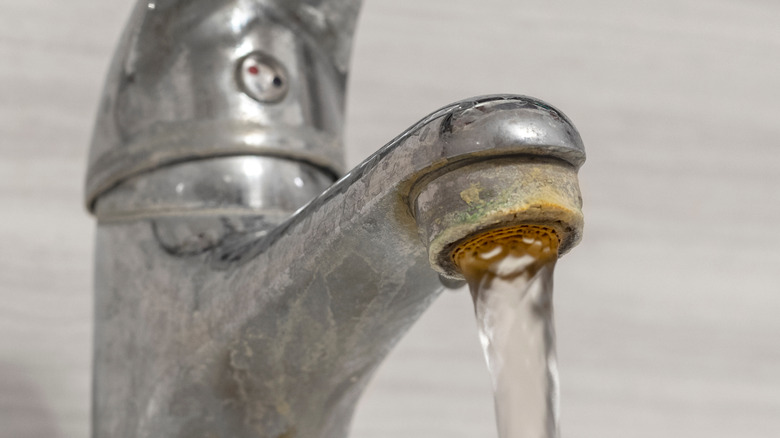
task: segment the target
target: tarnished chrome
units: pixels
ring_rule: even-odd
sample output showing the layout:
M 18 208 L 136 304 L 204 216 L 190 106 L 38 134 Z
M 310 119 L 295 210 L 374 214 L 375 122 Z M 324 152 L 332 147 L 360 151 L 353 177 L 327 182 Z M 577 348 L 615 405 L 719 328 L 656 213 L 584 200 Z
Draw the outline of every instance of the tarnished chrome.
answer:
M 579 207 L 576 171 L 586 158 L 578 132 L 561 112 L 533 98 L 507 95 L 474 98 L 450 105 L 424 118 L 334 184 L 335 175 L 341 172 L 344 93 L 350 42 L 359 0 L 252 0 L 144 0 L 136 8 L 111 70 L 91 147 L 86 203 L 97 218 L 93 434 L 94 438 L 226 437 L 345 437 L 354 406 L 367 381 L 385 355 L 442 289 L 438 271 L 447 285 L 458 281 L 443 261 L 448 249 L 469 233 L 515 222 L 526 223 L 530 216 L 507 214 L 526 210 L 528 205 L 543 212 L 534 218 L 562 220 L 543 211 L 556 202 L 526 204 L 529 198 L 498 189 L 511 182 L 517 170 L 544 164 L 543 179 L 511 190 L 549 188 Z M 571 244 L 576 242 L 582 222 L 572 221 Z M 561 169 L 567 178 L 546 178 Z
M 169 195 L 148 203 L 135 201 L 141 216 L 135 218 L 118 200 L 136 199 L 130 194 L 149 183 L 167 180 L 162 174 L 151 173 L 131 178 L 101 198 L 96 211 L 101 220 L 97 236 L 95 388 L 95 437 L 226 436 L 345 436 L 356 399 L 376 366 L 442 288 L 430 264 L 410 207 L 417 187 L 452 171 L 495 160 L 521 162 L 542 154 L 576 167 L 585 159 L 577 133 L 560 112 L 532 99 L 514 96 L 497 96 L 459 102 L 434 113 L 391 142 L 279 226 L 273 227 L 245 201 L 238 201 L 230 214 L 202 206 L 210 201 L 182 202 L 177 213 L 173 207 L 178 180 L 171 177 Z M 185 169 L 171 166 L 158 172 L 187 175 Z M 157 203 L 164 206 L 165 214 L 155 215 Z M 552 129 L 549 120 L 560 121 Z

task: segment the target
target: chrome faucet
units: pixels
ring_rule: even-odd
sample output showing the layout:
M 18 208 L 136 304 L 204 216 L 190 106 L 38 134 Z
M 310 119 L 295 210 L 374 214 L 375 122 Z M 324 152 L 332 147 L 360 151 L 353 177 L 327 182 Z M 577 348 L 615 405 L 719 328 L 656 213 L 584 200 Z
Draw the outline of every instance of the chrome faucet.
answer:
M 86 187 L 86 207 L 97 217 L 93 437 L 140 437 L 345 437 L 358 396 L 382 359 L 446 284 L 462 279 L 449 256 L 461 241 L 482 230 L 533 223 L 551 227 L 562 240 L 562 253 L 577 244 L 583 227 L 576 171 L 586 158 L 579 134 L 563 113 L 540 101 L 523 96 L 499 95 L 469 99 L 446 106 L 415 124 L 343 177 L 342 134 L 348 58 L 360 0 L 145 0 L 138 2 L 111 67 L 95 129 Z

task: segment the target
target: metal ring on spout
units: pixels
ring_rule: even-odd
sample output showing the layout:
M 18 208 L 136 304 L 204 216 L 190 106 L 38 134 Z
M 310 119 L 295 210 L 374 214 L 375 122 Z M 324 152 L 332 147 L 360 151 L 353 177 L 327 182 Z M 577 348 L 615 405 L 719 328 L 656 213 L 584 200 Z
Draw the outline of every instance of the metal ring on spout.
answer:
M 442 121 L 438 139 L 445 144 L 444 150 L 450 152 L 462 147 L 484 146 L 483 152 L 472 153 L 467 161 L 452 161 L 429 172 L 414 184 L 409 197 L 411 209 L 416 220 L 421 238 L 428 249 L 430 265 L 445 278 L 458 279 L 462 277 L 450 256 L 454 248 L 475 235 L 486 230 L 523 225 L 543 226 L 552 229 L 561 240 L 559 254 L 565 253 L 580 241 L 583 227 L 582 202 L 576 172 L 585 160 L 584 146 L 576 128 L 562 112 L 543 102 L 527 97 L 507 97 L 507 101 L 490 100 L 453 112 Z
M 560 239 L 559 254 L 565 253 L 577 244 L 581 238 L 583 225 L 582 204 L 575 168 L 570 164 L 554 158 L 518 156 L 477 162 L 445 172 L 425 185 L 414 199 L 413 209 L 423 241 L 428 246 L 429 258 L 432 267 L 446 277 L 460 279 L 461 275 L 452 258 L 452 254 L 462 243 L 487 230 L 497 230 L 525 225 L 539 226 L 551 229 Z

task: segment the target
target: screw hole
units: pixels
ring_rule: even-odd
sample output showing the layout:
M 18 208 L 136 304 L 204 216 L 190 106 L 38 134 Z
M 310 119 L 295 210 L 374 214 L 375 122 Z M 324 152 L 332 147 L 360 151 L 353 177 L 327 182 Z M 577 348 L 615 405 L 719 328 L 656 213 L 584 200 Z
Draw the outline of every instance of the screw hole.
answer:
M 237 70 L 237 82 L 243 92 L 252 98 L 262 103 L 275 103 L 281 101 L 288 91 L 288 78 L 284 67 L 278 60 L 267 54 L 260 52 L 253 52 L 240 59 Z

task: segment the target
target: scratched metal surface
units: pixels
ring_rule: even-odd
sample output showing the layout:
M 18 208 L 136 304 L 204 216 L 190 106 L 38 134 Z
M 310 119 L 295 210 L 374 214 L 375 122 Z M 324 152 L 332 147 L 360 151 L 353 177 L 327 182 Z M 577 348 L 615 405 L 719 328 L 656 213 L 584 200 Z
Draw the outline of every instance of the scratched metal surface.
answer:
M 354 49 L 348 119 L 348 162 L 354 165 L 432 109 L 465 97 L 502 91 L 537 96 L 563 109 L 577 124 L 590 155 L 581 172 L 587 229 L 582 244 L 560 262 L 555 280 L 562 383 L 563 435 L 590 437 L 776 437 L 780 432 L 780 270 L 780 123 L 780 4 L 765 0 L 729 0 L 542 2 L 443 0 L 366 2 Z M 104 71 L 131 4 L 130 0 L 5 0 L 0 3 L 0 197 L 2 204 L 0 251 L 0 438 L 87 437 L 89 424 L 92 223 L 80 207 L 88 139 Z M 445 293 L 405 338 L 371 384 L 354 420 L 353 435 L 370 438 L 495 436 L 489 383 L 480 354 L 467 293 Z

